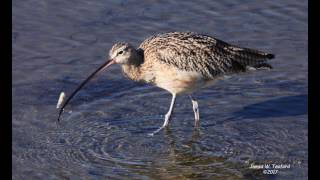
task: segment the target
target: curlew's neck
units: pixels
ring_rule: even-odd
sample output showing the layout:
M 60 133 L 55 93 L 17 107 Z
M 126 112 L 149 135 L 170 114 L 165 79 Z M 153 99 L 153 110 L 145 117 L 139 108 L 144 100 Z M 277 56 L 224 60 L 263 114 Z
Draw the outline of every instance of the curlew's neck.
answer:
M 142 81 L 143 79 L 142 80 L 141 69 L 140 71 L 141 66 L 144 61 L 143 52 L 142 50 L 138 49 L 135 54 L 135 56 L 131 57 L 130 62 L 129 64 L 124 64 L 120 67 L 122 67 L 122 70 L 125 76 L 132 80 L 137 81 Z
M 124 64 L 126 65 L 122 65 L 122 70 L 124 75 L 128 78 L 134 81 L 141 81 L 141 74 L 140 67 L 138 66 L 132 65 L 128 65 Z

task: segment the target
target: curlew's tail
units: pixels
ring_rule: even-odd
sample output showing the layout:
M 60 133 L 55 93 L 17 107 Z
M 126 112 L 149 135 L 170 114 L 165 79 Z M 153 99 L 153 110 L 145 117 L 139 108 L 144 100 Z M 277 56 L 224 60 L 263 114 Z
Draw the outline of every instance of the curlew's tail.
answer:
M 272 59 L 276 57 L 275 56 L 274 54 L 268 54 L 267 52 L 266 56 L 268 59 Z
M 270 64 L 266 63 L 262 63 L 258 64 L 251 66 L 256 69 L 264 69 L 262 68 L 272 69 L 273 68 Z
M 265 62 L 276 57 L 274 56 L 276 55 L 268 53 L 253 49 L 246 48 L 242 48 L 235 46 L 231 45 L 226 48 L 226 49 L 229 53 L 233 55 L 233 59 L 243 66 L 246 66 L 258 68 L 264 67 L 271 68 L 273 67 Z

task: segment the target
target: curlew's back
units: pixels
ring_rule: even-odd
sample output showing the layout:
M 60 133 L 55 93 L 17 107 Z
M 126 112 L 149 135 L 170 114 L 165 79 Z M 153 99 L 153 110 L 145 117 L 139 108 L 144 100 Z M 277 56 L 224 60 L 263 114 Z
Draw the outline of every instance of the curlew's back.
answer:
M 239 47 L 209 36 L 190 32 L 172 32 L 170 33 L 159 34 L 149 38 L 142 42 L 139 48 L 144 51 L 144 57 L 145 61 L 151 60 L 158 61 L 165 64 L 170 65 L 176 68 L 187 71 L 193 71 L 200 72 L 205 78 L 212 79 L 216 76 L 227 73 L 231 73 L 245 71 L 247 66 L 267 66 L 272 67 L 264 62 L 275 57 L 274 55 L 252 49 Z

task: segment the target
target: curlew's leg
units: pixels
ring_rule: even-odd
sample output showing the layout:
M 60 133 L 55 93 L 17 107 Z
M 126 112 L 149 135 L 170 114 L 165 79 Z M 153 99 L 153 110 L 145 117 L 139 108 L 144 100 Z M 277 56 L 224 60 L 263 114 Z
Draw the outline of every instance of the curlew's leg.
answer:
M 199 119 L 200 121 L 199 112 L 199 108 L 198 103 L 190 94 L 189 97 L 190 97 L 192 102 L 193 108 L 195 119 L 195 125 L 196 127 L 199 126 Z
M 176 94 L 172 94 L 172 98 L 169 110 L 165 116 L 165 119 L 163 125 L 158 129 L 152 133 L 148 134 L 152 136 L 157 133 L 164 128 L 168 126 L 171 115 L 173 110 L 176 97 Z

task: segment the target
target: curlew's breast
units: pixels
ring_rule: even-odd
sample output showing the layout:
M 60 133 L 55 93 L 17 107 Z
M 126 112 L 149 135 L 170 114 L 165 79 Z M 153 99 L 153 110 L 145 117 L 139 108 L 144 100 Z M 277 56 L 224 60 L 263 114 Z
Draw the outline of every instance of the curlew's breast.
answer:
M 145 78 L 143 78 L 147 80 L 150 79 L 157 86 L 166 90 L 172 93 L 178 94 L 181 93 L 190 93 L 194 91 L 207 85 L 210 81 L 206 80 L 201 74 L 201 73 L 193 71 L 183 71 L 171 66 L 162 63 L 158 63 L 153 65 L 153 67 L 151 71 L 150 70 L 146 73 L 145 74 Z

